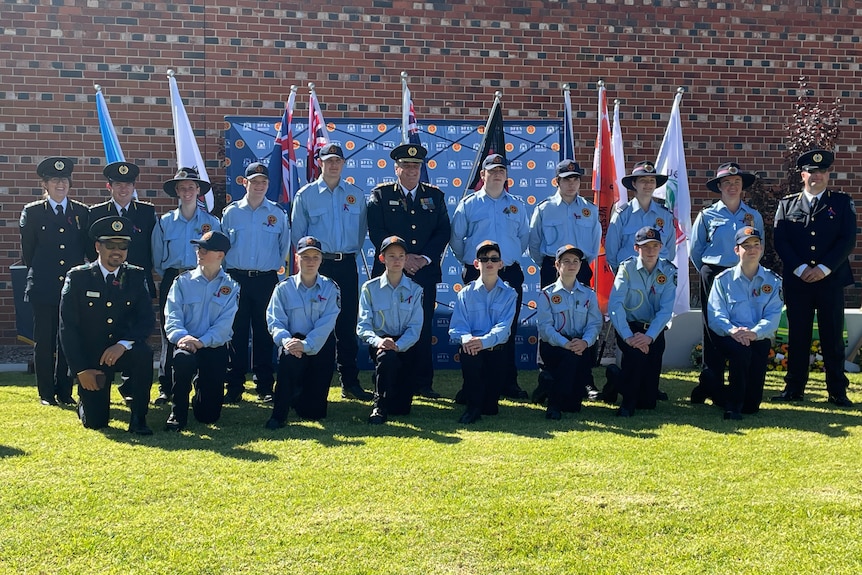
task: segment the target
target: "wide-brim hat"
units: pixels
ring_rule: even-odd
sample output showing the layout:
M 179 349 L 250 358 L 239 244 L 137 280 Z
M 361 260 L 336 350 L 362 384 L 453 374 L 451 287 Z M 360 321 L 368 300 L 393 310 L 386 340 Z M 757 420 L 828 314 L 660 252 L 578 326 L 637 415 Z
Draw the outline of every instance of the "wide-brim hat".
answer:
M 631 174 L 623 177 L 621 181 L 625 188 L 631 190 L 636 190 L 634 185 L 635 181 L 638 177 L 654 177 L 656 180 L 656 188 L 663 186 L 668 181 L 669 177 L 663 174 L 657 173 L 654 164 L 648 161 L 643 161 L 637 163 L 634 167 Z
M 73 172 L 74 166 L 74 162 L 71 158 L 65 157 L 47 157 L 38 164 L 36 172 L 40 178 L 45 179 L 56 177 L 62 177 L 69 178 Z
M 706 183 L 708 189 L 716 193 L 721 193 L 719 186 L 721 178 L 731 176 L 741 176 L 743 183 L 743 190 L 749 187 L 756 181 L 756 175 L 742 170 L 738 164 L 732 162 L 723 164 L 716 170 L 716 176 Z
M 211 189 L 211 184 L 204 180 L 200 179 L 198 172 L 195 168 L 188 168 L 184 167 L 179 169 L 173 179 L 166 181 L 163 185 L 163 189 L 167 195 L 177 198 L 176 187 L 179 182 L 186 181 L 192 181 L 197 182 L 200 188 L 200 194 L 204 194 Z
M 113 182 L 121 182 L 132 183 L 136 181 L 140 171 L 139 167 L 135 164 L 123 161 L 119 161 L 108 164 L 103 170 L 103 174 L 108 181 Z

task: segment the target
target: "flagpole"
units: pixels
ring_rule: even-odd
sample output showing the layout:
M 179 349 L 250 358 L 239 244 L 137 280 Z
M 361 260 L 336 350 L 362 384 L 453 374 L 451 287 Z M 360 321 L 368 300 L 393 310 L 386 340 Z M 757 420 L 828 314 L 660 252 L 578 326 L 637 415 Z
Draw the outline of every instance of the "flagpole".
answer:
M 402 71 L 400 74 L 402 90 L 402 144 L 408 143 L 409 139 L 408 129 L 409 125 L 409 113 L 408 90 L 407 82 L 408 80 L 408 75 L 406 71 Z
M 568 159 L 575 160 L 575 141 L 573 129 L 573 118 L 571 105 L 570 84 L 564 82 L 563 86 L 564 98 L 564 119 L 566 123 L 564 130 L 564 139 L 563 159 Z
M 501 104 L 502 92 L 498 90 L 494 94 L 494 101 L 486 123 L 483 134 L 483 142 L 488 136 L 491 129 L 496 110 Z M 480 145 L 475 157 L 473 165 L 474 165 L 473 174 L 475 174 L 475 166 L 480 165 L 483 160 L 482 155 L 484 150 L 482 145 Z M 468 181 L 466 186 L 462 194 L 462 198 L 467 196 L 472 182 Z M 495 153 L 500 153 L 499 151 L 495 151 Z

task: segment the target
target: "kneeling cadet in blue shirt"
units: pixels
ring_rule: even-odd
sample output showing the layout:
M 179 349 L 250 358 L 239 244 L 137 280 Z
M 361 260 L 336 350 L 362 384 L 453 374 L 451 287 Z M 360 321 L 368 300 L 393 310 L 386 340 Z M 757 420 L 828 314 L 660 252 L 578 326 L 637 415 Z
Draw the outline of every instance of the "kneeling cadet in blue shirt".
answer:
M 297 241 L 297 256 L 300 271 L 276 285 L 267 308 L 266 318 L 269 331 L 278 349 L 277 383 L 274 391 L 272 416 L 264 426 L 268 429 L 284 428 L 290 407 L 294 408 L 298 416 L 304 419 L 316 420 L 324 418 L 327 412 L 327 398 L 335 366 L 335 339 L 333 332 L 341 306 L 339 287 L 330 279 L 317 273 L 323 261 L 321 242 L 314 237 L 306 236 Z
M 481 415 L 496 415 L 506 362 L 504 344 L 508 341 L 515 316 L 517 292 L 498 276 L 503 264 L 499 245 L 487 239 L 477 246 L 476 257 L 472 265 L 480 271 L 480 277 L 464 286 L 458 294 L 450 321 L 449 336 L 460 344 L 460 363 L 464 382 L 463 389 L 467 409 L 458 422 L 463 424 L 471 424 L 481 419 Z
M 170 393 L 174 405 L 166 423 L 166 431 L 180 431 L 187 426 L 189 400 L 193 379 L 197 376 L 192 406 L 195 419 L 203 423 L 214 423 L 220 418 L 223 402 L 223 384 L 227 370 L 228 356 L 227 344 L 231 341 L 233 321 L 238 308 L 239 286 L 222 268 L 222 263 L 230 245 L 229 238 L 220 231 L 208 231 L 199 239 L 189 240 L 196 247 L 197 268 L 180 274 L 170 287 L 165 306 L 165 333 L 173 348 L 173 383 Z
M 562 411 L 579 412 L 586 393 L 587 380 L 582 377 L 586 361 L 592 368 L 593 357 L 585 351 L 596 342 L 603 322 L 595 292 L 578 281 L 577 276 L 584 259 L 584 253 L 572 244 L 566 244 L 556 249 L 555 266 L 558 276 L 556 281 L 542 289 L 543 297 L 538 298 L 538 328 L 540 339 L 540 353 L 546 369 L 553 378 L 548 398 L 547 419 L 560 420 Z
M 403 273 L 407 255 L 407 243 L 399 236 L 389 236 L 382 241 L 379 259 L 385 266 L 385 272 L 380 276 L 365 282 L 361 288 L 359 306 L 358 336 L 370 346 L 369 351 L 375 366 L 374 381 L 375 385 L 373 410 L 368 420 L 370 424 L 384 424 L 389 415 L 406 415 L 410 412 L 414 387 L 411 380 L 413 366 L 416 362 L 412 359 L 414 344 L 418 341 L 423 325 L 422 288 Z

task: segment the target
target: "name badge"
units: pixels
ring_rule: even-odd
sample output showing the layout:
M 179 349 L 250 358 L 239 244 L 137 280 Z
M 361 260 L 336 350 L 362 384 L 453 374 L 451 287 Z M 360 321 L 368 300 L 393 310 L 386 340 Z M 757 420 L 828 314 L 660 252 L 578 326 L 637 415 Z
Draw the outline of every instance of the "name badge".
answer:
M 392 206 L 398 206 L 402 203 L 398 200 L 389 200 L 389 205 Z
M 100 292 L 91 291 L 87 291 L 86 293 L 86 297 L 92 297 L 97 298 L 101 296 Z

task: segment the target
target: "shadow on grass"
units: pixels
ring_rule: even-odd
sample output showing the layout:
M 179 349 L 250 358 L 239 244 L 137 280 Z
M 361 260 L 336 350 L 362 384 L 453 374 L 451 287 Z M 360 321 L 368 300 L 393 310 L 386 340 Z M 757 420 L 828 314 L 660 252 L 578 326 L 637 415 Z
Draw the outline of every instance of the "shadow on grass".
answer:
M 5 445 L 0 445 L 0 459 L 22 456 L 28 454 L 23 450 Z

